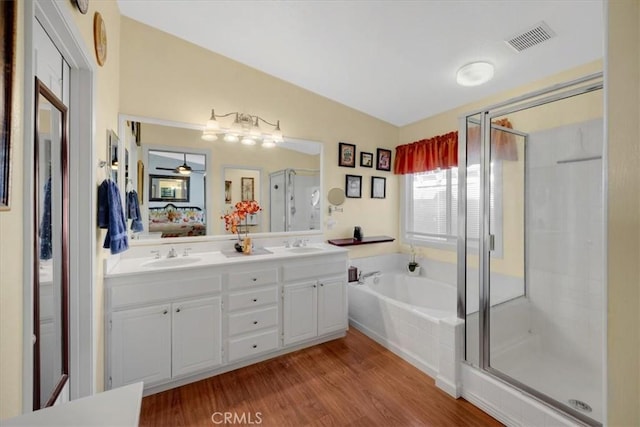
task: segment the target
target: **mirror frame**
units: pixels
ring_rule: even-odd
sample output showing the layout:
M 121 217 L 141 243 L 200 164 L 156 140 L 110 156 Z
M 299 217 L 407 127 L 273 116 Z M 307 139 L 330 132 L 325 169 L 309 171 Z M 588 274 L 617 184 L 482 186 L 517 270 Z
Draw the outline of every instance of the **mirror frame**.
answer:
M 205 236 L 168 238 L 148 239 L 133 239 L 129 241 L 130 247 L 141 246 L 151 246 L 161 244 L 174 244 L 184 242 L 196 242 L 223 241 L 234 240 L 236 237 L 226 234 L 209 234 Z M 146 116 L 119 113 L 119 134 L 123 135 L 126 130 L 126 122 L 130 121 L 163 126 L 170 126 L 201 131 L 204 131 L 204 125 L 148 117 Z M 277 232 L 271 232 L 251 233 L 254 238 L 274 238 L 290 236 L 324 236 L 325 218 L 324 205 L 322 205 L 320 211 L 320 229 L 299 231 Z M 320 190 L 321 195 L 324 194 L 324 174 L 325 170 L 324 163 L 324 142 L 285 136 L 284 139 L 287 142 L 311 142 L 319 144 L 320 152 L 320 161 L 319 170 L 321 171 Z M 224 185 L 222 188 L 222 198 L 224 201 Z M 323 196 L 320 203 L 324 203 Z M 122 186 L 121 191 L 126 189 Z
M 38 189 L 42 187 L 39 177 L 39 148 L 40 144 L 39 135 L 39 118 L 40 96 L 44 97 L 56 108 L 60 111 L 63 125 L 61 129 L 61 157 L 62 184 L 61 265 L 61 344 L 62 358 L 61 375 L 46 403 L 42 407 L 40 395 L 41 390 L 40 383 L 40 308 L 39 293 L 40 283 L 39 276 L 40 260 L 38 255 L 34 256 L 33 293 L 33 326 L 35 338 L 33 358 L 33 410 L 38 410 L 53 405 L 62 391 L 69 378 L 69 249 L 68 245 L 69 225 L 69 173 L 67 108 L 36 76 L 35 83 L 34 145 L 34 188 Z M 35 190 L 33 196 L 34 215 L 33 222 L 34 236 L 39 236 L 40 226 L 39 192 Z M 39 253 L 39 239 L 35 238 L 33 242 L 34 255 Z

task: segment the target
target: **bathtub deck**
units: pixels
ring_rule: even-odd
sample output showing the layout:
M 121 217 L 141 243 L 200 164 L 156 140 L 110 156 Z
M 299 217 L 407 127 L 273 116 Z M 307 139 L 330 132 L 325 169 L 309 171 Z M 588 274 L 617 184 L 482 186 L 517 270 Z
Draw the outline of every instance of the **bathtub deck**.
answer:
M 455 400 L 437 388 L 431 378 L 352 327 L 345 338 L 306 349 L 175 389 L 143 398 L 140 426 L 177 425 L 212 425 L 211 417 L 214 412 L 230 412 L 249 417 L 257 425 L 255 413 L 260 412 L 261 426 L 345 425 L 356 426 L 417 426 L 427 425 L 450 426 L 497 426 L 501 424 L 463 399 Z

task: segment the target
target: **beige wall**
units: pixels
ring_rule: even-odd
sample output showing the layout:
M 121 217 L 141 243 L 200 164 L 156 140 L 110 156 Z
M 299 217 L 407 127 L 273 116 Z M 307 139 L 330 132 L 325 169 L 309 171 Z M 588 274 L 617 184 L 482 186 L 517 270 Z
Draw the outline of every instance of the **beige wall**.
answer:
M 22 391 L 23 301 L 22 255 L 23 247 L 23 214 L 22 203 L 23 185 L 22 174 L 23 154 L 23 108 L 24 70 L 23 66 L 24 56 L 24 29 L 22 23 L 24 19 L 24 2 L 16 2 L 18 13 L 17 43 L 16 48 L 16 66 L 14 76 L 11 131 L 11 159 L 12 165 L 11 174 L 10 211 L 0 211 L 0 285 L 0 420 L 17 415 L 21 412 L 22 402 Z
M 343 213 L 336 213 L 332 216 L 338 223 L 334 229 L 325 231 L 325 238 L 351 237 L 355 225 L 362 226 L 365 235 L 388 235 L 397 237 L 399 195 L 397 191 L 397 178 L 389 172 L 383 172 L 365 168 L 345 168 L 337 166 L 338 141 L 356 144 L 357 149 L 375 153 L 377 147 L 392 149 L 398 142 L 398 128 L 300 88 L 132 20 L 122 17 L 122 39 L 126 40 L 121 49 L 121 113 L 204 125 L 213 107 L 218 114 L 237 111 L 260 115 L 268 120 L 280 120 L 283 132 L 288 137 L 322 142 L 324 146 L 324 199 L 330 187 L 344 188 L 345 174 L 363 175 L 363 199 L 346 199 Z M 396 251 L 396 243 L 374 245 L 366 245 L 352 249 L 350 256 L 357 257 Z M 387 198 L 383 200 L 369 198 L 371 175 L 387 177 Z
M 639 136 L 640 132 L 640 3 L 636 0 L 616 0 L 608 2 L 608 52 L 606 68 L 608 88 L 606 103 L 608 111 L 608 247 L 607 251 L 608 261 L 608 323 L 607 327 L 608 351 L 608 389 L 607 393 L 608 409 L 608 423 L 612 426 L 640 426 L 640 166 Z

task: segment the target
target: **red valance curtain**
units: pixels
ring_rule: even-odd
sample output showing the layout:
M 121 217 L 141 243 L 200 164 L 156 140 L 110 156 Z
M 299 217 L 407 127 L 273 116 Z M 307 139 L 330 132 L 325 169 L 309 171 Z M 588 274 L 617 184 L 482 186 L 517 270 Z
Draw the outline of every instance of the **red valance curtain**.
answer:
M 458 132 L 454 131 L 446 134 L 398 146 L 395 151 L 394 174 L 406 174 L 424 172 L 440 169 L 446 169 L 458 166 Z M 517 148 L 513 134 L 493 128 L 492 133 L 492 158 L 499 160 L 517 160 Z M 479 126 L 468 129 L 468 152 L 479 152 L 480 139 Z M 507 118 L 493 122 L 495 124 L 507 128 L 513 127 Z

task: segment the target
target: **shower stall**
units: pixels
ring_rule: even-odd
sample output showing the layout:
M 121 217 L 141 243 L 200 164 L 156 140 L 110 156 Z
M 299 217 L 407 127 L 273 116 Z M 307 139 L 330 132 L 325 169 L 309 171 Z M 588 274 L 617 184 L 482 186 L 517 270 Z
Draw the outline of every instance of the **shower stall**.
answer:
M 465 320 L 465 363 L 584 424 L 600 426 L 605 418 L 605 263 L 605 196 L 603 192 L 605 143 L 604 145 L 602 77 L 599 73 L 470 113 L 461 118 L 458 174 L 458 317 Z
M 320 229 L 320 174 L 318 170 L 288 168 L 270 174 L 270 232 L 294 231 L 315 230 Z

